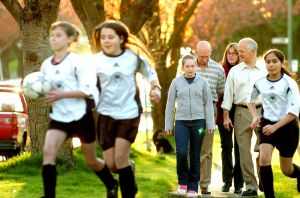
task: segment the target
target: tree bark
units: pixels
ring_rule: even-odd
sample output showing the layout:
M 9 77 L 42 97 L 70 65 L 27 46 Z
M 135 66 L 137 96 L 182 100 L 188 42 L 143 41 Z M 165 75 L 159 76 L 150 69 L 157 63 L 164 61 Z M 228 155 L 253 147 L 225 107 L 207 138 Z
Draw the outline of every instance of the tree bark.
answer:
M 132 34 L 137 34 L 141 29 L 146 22 L 153 14 L 154 8 L 157 3 L 158 5 L 158 0 L 146 0 L 148 1 L 140 0 L 134 0 L 136 1 L 128 0 L 123 0 L 121 1 L 120 12 L 120 20 L 124 22 L 128 27 L 130 30 Z
M 72 5 L 75 11 L 86 30 L 89 41 L 92 47 L 92 51 L 94 51 L 94 48 L 95 44 L 92 38 L 92 34 L 94 30 L 95 27 L 103 21 L 104 21 L 105 17 L 104 6 L 104 1 L 102 0 L 83 0 L 85 1 L 77 0 L 71 0 Z

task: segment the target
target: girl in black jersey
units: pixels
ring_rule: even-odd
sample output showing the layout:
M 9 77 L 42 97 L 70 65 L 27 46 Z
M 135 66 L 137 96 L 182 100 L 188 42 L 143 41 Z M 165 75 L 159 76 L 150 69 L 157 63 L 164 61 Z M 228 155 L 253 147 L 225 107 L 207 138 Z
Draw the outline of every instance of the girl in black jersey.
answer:
M 100 102 L 96 109 L 99 114 L 98 124 L 100 145 L 103 149 L 104 160 L 112 171 L 118 173 L 121 192 L 123 198 L 134 198 L 137 192 L 137 187 L 134 176 L 134 173 L 130 165 L 130 148 L 135 139 L 137 134 L 141 111 L 141 105 L 135 77 L 137 72 L 141 73 L 144 77 L 147 77 L 151 85 L 150 99 L 154 104 L 160 101 L 160 88 L 156 72 L 153 68 L 153 62 L 150 55 L 144 46 L 139 40 L 129 33 L 128 27 L 120 21 L 113 20 L 109 20 L 102 23 L 96 27 L 93 35 L 96 45 L 96 49 L 98 52 L 95 56 L 95 64 L 97 75 L 100 80 L 101 87 Z
M 81 57 L 75 53 L 69 52 L 69 47 L 73 41 L 77 40 L 79 32 L 75 26 L 69 23 L 59 21 L 52 24 L 50 30 L 50 45 L 55 54 L 44 61 L 41 67 L 41 72 L 45 73 L 52 81 L 55 88 L 45 96 L 45 101 L 53 106 L 50 115 L 50 121 L 45 139 L 43 154 L 43 164 L 42 173 L 45 198 L 55 198 L 56 179 L 57 175 L 56 170 L 56 157 L 60 147 L 68 137 L 78 136 L 81 141 L 81 149 L 87 164 L 104 183 L 107 189 L 107 197 L 112 198 L 117 197 L 117 182 L 113 177 L 102 159 L 97 158 L 95 148 L 95 142 L 96 138 L 93 115 L 91 111 L 87 109 L 86 103 L 84 97 L 91 96 L 96 89 L 96 77 L 92 71 L 86 69 L 86 65 L 82 65 Z
M 257 81 L 254 85 L 248 100 L 248 107 L 252 115 L 253 119 L 250 127 L 254 129 L 260 124 L 261 128 L 258 129 L 260 145 L 259 146 L 260 157 L 259 161 L 260 167 L 260 176 L 264 191 L 265 197 L 270 198 L 275 197 L 273 183 L 273 174 L 271 165 L 273 148 L 277 147 L 280 155 L 280 166 L 283 173 L 287 176 L 293 178 L 297 178 L 297 189 L 300 193 L 300 167 L 294 164 L 293 163 L 293 156 L 298 145 L 299 137 L 298 114 L 299 116 L 299 93 L 297 84 L 289 75 L 283 66 L 285 62 L 285 58 L 283 53 L 277 49 L 270 49 L 264 56 L 268 72 L 267 76 Z M 255 106 L 255 99 L 261 94 L 263 111 L 262 117 L 257 116 Z

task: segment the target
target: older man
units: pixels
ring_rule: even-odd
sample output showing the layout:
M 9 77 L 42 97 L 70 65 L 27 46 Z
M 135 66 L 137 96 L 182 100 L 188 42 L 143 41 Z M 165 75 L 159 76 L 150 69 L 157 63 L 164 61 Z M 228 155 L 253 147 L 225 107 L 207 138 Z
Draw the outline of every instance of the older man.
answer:
M 201 75 L 202 77 L 206 78 L 210 87 L 213 100 L 214 103 L 215 117 L 217 112 L 216 107 L 216 103 L 218 100 L 219 95 L 223 94 L 224 90 L 225 78 L 225 73 L 223 67 L 219 64 L 210 58 L 212 51 L 211 44 L 207 41 L 199 41 L 196 47 L 197 64 L 198 66 L 197 73 Z M 214 134 L 212 133 L 206 133 L 203 140 L 200 157 L 201 164 L 200 173 L 200 182 L 199 182 L 201 189 L 201 194 L 210 194 L 208 187 L 211 181 L 212 156 L 212 150 Z
M 230 70 L 226 81 L 223 101 L 222 105 L 224 117 L 224 127 L 227 129 L 234 127 L 235 135 L 239 146 L 241 167 L 243 178 L 246 185 L 246 191 L 243 192 L 242 196 L 257 196 L 257 182 L 255 177 L 251 151 L 251 140 L 253 133 L 253 131 L 250 126 L 252 120 L 251 115 L 247 108 L 247 101 L 246 99 L 252 85 L 260 78 L 266 75 L 266 71 L 265 66 L 258 65 L 257 56 L 257 44 L 252 38 L 244 38 L 239 41 L 238 48 L 239 56 L 241 62 Z M 233 103 L 236 107 L 234 118 L 234 126 L 229 116 L 229 112 Z M 261 112 L 261 102 L 260 100 L 255 102 L 259 113 Z

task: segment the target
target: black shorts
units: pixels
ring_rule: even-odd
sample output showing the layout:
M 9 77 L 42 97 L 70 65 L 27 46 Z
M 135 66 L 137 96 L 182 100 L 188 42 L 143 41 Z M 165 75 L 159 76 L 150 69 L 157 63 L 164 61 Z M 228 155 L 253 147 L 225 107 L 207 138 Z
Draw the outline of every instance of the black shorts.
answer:
M 95 141 L 96 140 L 95 125 L 93 115 L 91 111 L 87 111 L 87 113 L 80 119 L 79 120 L 66 123 L 65 122 L 61 122 L 54 120 L 50 120 L 49 124 L 48 129 L 57 129 L 63 131 L 67 134 L 68 138 L 74 137 L 78 137 L 82 143 L 91 143 Z
M 261 121 L 261 128 L 258 132 L 259 136 L 259 144 L 266 143 L 270 144 L 277 148 L 281 157 L 293 157 L 294 154 L 297 148 L 299 140 L 299 131 L 298 120 L 296 119 L 292 121 L 286 125 L 280 128 L 271 135 L 269 136 L 264 135 L 261 130 L 262 130 L 263 127 L 269 124 L 273 124 L 277 122 L 272 122 L 266 119 L 262 118 Z
M 99 141 L 100 144 L 103 150 L 106 150 L 110 148 L 114 147 L 116 138 L 122 138 L 127 140 L 132 143 L 135 141 L 136 136 L 138 132 L 138 128 L 140 120 L 140 115 L 136 118 L 123 120 L 116 120 L 108 116 L 103 115 L 99 114 L 97 124 L 97 134 Z

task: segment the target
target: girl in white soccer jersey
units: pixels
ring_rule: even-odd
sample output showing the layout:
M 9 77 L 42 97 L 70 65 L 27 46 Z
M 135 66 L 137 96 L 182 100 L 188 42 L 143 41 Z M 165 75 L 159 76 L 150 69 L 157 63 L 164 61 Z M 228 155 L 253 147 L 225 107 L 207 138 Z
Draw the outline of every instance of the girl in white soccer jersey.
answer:
M 295 81 L 290 77 L 288 72 L 284 68 L 285 58 L 283 53 L 277 49 L 270 49 L 264 56 L 268 72 L 267 76 L 257 81 L 254 85 L 248 100 L 248 107 L 252 115 L 253 119 L 250 127 L 254 129 L 260 124 L 260 128 L 258 130 L 260 143 L 259 147 L 260 157 L 259 161 L 260 167 L 260 176 L 264 191 L 265 197 L 270 198 L 274 198 L 273 175 L 271 164 L 273 148 L 277 147 L 280 157 L 280 164 L 282 172 L 287 176 L 293 178 L 297 178 L 297 189 L 300 193 L 300 167 L 294 164 L 293 163 L 293 156 L 297 148 L 299 137 L 298 114 L 299 116 L 299 94 L 298 87 Z M 255 100 L 260 93 L 262 100 L 263 113 L 261 118 L 256 113 L 255 104 Z
M 138 90 L 135 77 L 137 72 L 139 72 L 149 79 L 151 85 L 150 100 L 155 103 L 159 102 L 160 98 L 160 88 L 156 73 L 152 66 L 152 62 L 149 54 L 144 46 L 139 40 L 129 33 L 128 27 L 120 21 L 110 20 L 102 23 L 96 27 L 93 35 L 96 45 L 96 50 L 100 52 L 95 55 L 95 64 L 98 76 L 100 80 L 101 87 L 100 102 L 97 108 L 99 115 L 98 123 L 100 144 L 104 151 L 103 153 L 105 161 L 111 170 L 118 173 L 121 192 L 123 198 L 133 198 L 137 192 L 137 186 L 135 182 L 134 173 L 130 165 L 129 157 L 130 153 L 130 148 L 135 139 L 137 134 L 141 111 L 141 107 Z
M 81 141 L 81 149 L 87 164 L 104 183 L 107 189 L 107 197 L 113 198 L 117 196 L 117 181 L 114 179 L 104 161 L 96 157 L 95 146 L 96 135 L 92 113 L 86 106 L 85 97 L 93 95 L 96 89 L 96 76 L 94 71 L 87 69 L 88 65 L 83 65 L 80 56 L 69 51 L 69 47 L 73 41 L 77 40 L 79 32 L 75 26 L 69 23 L 59 21 L 52 24 L 50 30 L 50 45 L 55 54 L 48 58 L 43 63 L 41 67 L 41 72 L 45 73 L 52 81 L 55 88 L 45 96 L 45 101 L 53 106 L 50 115 L 50 121 L 45 139 L 43 157 L 43 164 L 42 173 L 45 197 L 48 198 L 55 198 L 56 179 L 57 175 L 56 170 L 56 159 L 57 153 L 60 147 L 68 137 L 78 136 Z

